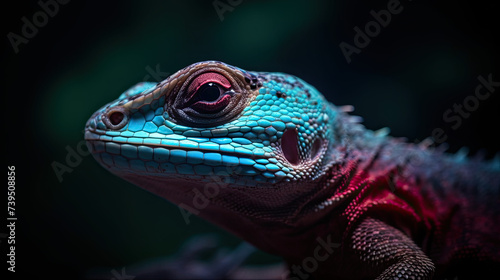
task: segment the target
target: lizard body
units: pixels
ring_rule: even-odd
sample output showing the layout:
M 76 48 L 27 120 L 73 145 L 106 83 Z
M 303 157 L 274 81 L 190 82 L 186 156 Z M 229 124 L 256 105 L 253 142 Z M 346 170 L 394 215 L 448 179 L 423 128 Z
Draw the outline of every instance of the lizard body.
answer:
M 429 279 L 471 275 L 478 276 L 500 262 L 499 230 L 500 174 L 498 165 L 454 157 L 435 150 L 393 138 L 382 132 L 374 132 L 364 128 L 357 117 L 349 115 L 346 108 L 333 106 L 315 88 L 296 77 L 281 73 L 251 72 L 216 61 L 207 61 L 188 66 L 159 83 L 140 83 L 97 111 L 87 122 L 85 136 L 89 149 L 98 162 L 111 172 L 224 228 L 265 251 L 282 256 L 290 266 L 292 279 Z

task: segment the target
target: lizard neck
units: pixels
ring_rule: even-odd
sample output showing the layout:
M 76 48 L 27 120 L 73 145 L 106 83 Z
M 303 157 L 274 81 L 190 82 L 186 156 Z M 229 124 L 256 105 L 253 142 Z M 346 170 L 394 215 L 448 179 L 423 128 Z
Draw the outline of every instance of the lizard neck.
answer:
M 219 219 L 215 218 L 228 215 L 217 215 L 216 210 L 205 217 L 222 226 L 265 251 L 285 257 L 290 262 L 300 261 L 305 256 L 311 255 L 318 244 L 325 244 L 318 241 L 318 238 L 328 243 L 340 243 L 348 226 L 350 217 L 344 215 L 351 201 L 369 186 L 384 180 L 390 168 L 383 167 L 378 164 L 380 153 L 390 140 L 384 135 L 380 135 L 365 129 L 355 122 L 351 122 L 351 117 L 345 114 L 338 119 L 333 129 L 339 133 L 334 138 L 335 144 L 331 148 L 329 155 L 332 159 L 330 167 L 314 180 L 287 184 L 275 189 L 244 189 L 235 197 L 248 198 L 247 202 L 256 197 L 275 197 L 273 205 L 269 205 L 268 210 L 262 209 L 257 209 L 246 211 L 246 215 L 241 215 L 241 210 L 233 211 L 234 219 L 242 222 L 236 225 L 228 219 Z M 219 201 L 229 201 L 233 199 L 223 199 L 224 195 L 221 193 Z M 256 216 L 252 213 L 267 213 L 267 216 Z M 234 189 L 228 194 L 228 198 L 233 197 Z M 225 209 L 234 207 L 228 204 Z

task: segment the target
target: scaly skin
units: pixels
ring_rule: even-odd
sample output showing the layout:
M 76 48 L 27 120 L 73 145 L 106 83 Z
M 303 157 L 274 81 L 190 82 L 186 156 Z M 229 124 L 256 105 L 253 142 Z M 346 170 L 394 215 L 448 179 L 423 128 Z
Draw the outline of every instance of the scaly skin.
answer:
M 435 150 L 393 138 L 384 133 L 366 130 L 356 118 L 347 114 L 348 107 L 337 107 L 331 104 L 313 87 L 298 78 L 280 73 L 249 72 L 220 62 L 208 61 L 191 65 L 177 72 L 159 84 L 141 83 L 133 87 L 95 113 L 87 123 L 85 137 L 95 159 L 112 173 L 191 211 L 239 236 L 265 251 L 282 256 L 290 264 L 292 279 L 422 279 L 476 276 L 486 273 L 500 262 L 499 230 L 500 178 L 498 164 L 477 162 L 447 155 Z

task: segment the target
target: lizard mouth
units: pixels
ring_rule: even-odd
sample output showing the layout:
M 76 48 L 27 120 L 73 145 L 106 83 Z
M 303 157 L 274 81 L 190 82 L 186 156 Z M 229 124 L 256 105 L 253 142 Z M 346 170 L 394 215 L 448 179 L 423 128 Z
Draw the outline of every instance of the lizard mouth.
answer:
M 119 136 L 114 137 L 88 129 L 84 132 L 88 148 L 95 158 L 105 167 L 116 173 L 135 173 L 139 171 L 157 175 L 167 174 L 171 176 L 180 177 L 188 175 L 196 180 L 196 174 L 202 177 L 216 175 L 230 177 L 234 175 L 249 177 L 254 177 L 256 182 L 273 182 L 286 176 L 279 164 L 270 153 L 258 148 L 252 150 L 239 147 L 231 149 L 231 145 L 220 145 L 209 141 L 200 143 L 190 140 L 181 140 L 175 135 L 167 135 L 163 138 L 128 138 Z
M 85 140 L 89 142 L 99 142 L 106 146 L 105 149 L 96 149 L 95 152 L 117 152 L 112 149 L 127 147 L 122 145 L 138 147 L 147 147 L 153 149 L 159 148 L 171 150 L 180 149 L 178 150 L 193 151 L 198 151 L 204 153 L 212 153 L 216 152 L 222 155 L 234 156 L 242 158 L 259 159 L 269 159 L 272 155 L 263 151 L 251 151 L 247 149 L 241 149 L 235 148 L 231 150 L 225 145 L 226 150 L 221 150 L 221 145 L 213 143 L 203 144 L 203 142 L 197 144 L 188 138 L 184 141 L 175 135 L 167 135 L 164 137 L 139 139 L 141 138 L 114 137 L 87 129 L 85 132 Z

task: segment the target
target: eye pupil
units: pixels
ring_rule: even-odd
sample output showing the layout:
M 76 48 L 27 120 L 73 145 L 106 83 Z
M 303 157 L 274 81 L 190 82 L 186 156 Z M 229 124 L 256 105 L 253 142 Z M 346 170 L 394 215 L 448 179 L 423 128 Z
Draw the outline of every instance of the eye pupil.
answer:
M 122 122 L 124 118 L 124 114 L 121 112 L 115 111 L 109 115 L 109 120 L 112 125 L 118 125 Z
M 199 90 L 199 100 L 209 101 L 213 101 L 217 100 L 220 96 L 220 88 L 213 83 L 209 83 L 201 87 Z

